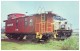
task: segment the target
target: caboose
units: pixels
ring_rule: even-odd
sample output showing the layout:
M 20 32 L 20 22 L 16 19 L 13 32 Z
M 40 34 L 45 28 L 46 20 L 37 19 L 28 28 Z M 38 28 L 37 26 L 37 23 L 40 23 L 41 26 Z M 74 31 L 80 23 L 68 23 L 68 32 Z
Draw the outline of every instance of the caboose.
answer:
M 71 31 L 71 30 L 62 31 L 66 29 L 59 30 L 61 29 L 59 29 L 55 30 L 55 25 L 58 26 L 55 24 L 54 26 L 54 18 L 53 18 L 56 14 L 53 13 L 49 11 L 49 12 L 46 13 L 36 14 L 31 15 L 31 16 L 19 13 L 13 13 L 8 15 L 8 19 L 4 21 L 5 23 L 5 31 L 6 35 L 9 39 L 13 39 L 20 40 L 24 39 L 25 36 L 26 39 L 33 40 L 48 40 L 53 34 L 54 38 L 60 37 L 57 35 L 62 35 L 65 36 L 63 34 L 68 34 L 66 33 L 65 33 L 66 31 L 70 33 L 68 33 L 70 36 L 72 32 Z

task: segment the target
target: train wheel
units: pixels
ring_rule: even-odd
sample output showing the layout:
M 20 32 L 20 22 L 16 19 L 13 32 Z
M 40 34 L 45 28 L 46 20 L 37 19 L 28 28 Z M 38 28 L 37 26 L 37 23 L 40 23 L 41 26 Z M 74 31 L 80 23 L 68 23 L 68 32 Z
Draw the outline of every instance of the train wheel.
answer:
M 36 39 L 36 35 L 32 35 L 31 40 L 31 41 L 35 41 Z
M 50 38 L 50 35 L 48 34 L 44 34 L 46 35 L 43 35 L 41 40 L 43 40 L 47 42 Z
M 18 40 L 23 40 L 24 35 L 19 35 Z
M 68 33 L 67 37 L 70 37 L 71 35 L 71 33 Z
M 9 38 L 7 39 L 12 39 L 12 34 L 7 34 L 5 35 Z
M 18 37 L 16 33 L 14 36 L 13 34 L 14 38 L 13 39 L 17 40 Z

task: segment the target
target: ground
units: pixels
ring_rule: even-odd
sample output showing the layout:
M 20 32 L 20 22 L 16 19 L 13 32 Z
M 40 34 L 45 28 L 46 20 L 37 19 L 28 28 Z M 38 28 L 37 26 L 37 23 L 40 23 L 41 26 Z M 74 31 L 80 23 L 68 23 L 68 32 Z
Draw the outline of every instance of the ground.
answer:
M 59 41 L 57 40 L 53 40 L 51 39 L 50 41 L 43 43 L 36 43 L 28 41 L 23 40 L 23 41 L 7 40 L 9 39 L 6 40 L 2 40 L 1 43 L 1 49 L 4 50 L 78 50 L 79 48 L 79 39 L 78 35 L 73 35 L 69 38 L 68 38 L 65 40 L 64 41 L 60 40 Z

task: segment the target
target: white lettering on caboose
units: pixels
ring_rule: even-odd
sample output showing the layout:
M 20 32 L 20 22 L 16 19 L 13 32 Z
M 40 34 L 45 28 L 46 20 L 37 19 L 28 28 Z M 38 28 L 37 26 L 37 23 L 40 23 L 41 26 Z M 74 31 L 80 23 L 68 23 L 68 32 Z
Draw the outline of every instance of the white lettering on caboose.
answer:
M 6 25 L 8 26 L 13 26 L 13 23 L 9 24 Z

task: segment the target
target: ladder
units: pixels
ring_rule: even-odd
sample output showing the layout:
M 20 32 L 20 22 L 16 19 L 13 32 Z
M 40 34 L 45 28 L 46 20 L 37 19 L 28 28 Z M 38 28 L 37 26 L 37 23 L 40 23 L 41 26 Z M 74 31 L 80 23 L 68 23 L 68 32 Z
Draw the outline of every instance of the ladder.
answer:
M 41 14 L 41 33 L 44 33 L 45 31 L 45 13 L 43 14 Z

